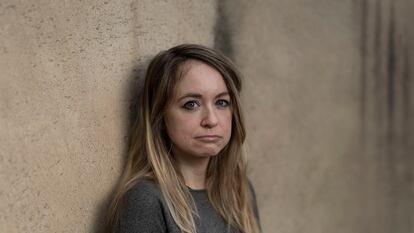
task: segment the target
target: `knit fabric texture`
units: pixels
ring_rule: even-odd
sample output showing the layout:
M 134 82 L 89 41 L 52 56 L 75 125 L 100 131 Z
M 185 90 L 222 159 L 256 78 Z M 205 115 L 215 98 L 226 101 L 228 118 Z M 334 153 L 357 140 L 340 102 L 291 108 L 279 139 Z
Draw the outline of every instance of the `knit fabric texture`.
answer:
M 174 221 L 165 202 L 160 189 L 154 181 L 147 179 L 142 179 L 133 188 L 127 191 L 123 199 L 118 222 L 113 228 L 113 233 L 182 233 Z M 193 198 L 200 218 L 195 217 L 196 229 L 197 233 L 239 233 L 239 231 L 229 226 L 214 208 L 208 198 L 206 190 L 195 190 L 188 188 Z M 258 222 L 260 223 L 255 192 L 249 180 L 249 187 L 253 197 L 253 205 L 254 213 Z

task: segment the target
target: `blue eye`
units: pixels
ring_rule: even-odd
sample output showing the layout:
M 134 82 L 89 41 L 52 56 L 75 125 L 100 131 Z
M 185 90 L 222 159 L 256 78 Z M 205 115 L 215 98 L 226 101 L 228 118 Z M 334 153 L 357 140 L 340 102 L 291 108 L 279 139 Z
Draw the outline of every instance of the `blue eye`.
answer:
M 188 110 L 193 110 L 199 106 L 201 105 L 196 101 L 192 100 L 187 102 L 183 105 L 183 109 L 184 108 Z
M 217 101 L 216 104 L 217 105 L 220 107 L 228 107 L 230 103 L 229 102 L 229 101 L 222 99 L 221 99 Z

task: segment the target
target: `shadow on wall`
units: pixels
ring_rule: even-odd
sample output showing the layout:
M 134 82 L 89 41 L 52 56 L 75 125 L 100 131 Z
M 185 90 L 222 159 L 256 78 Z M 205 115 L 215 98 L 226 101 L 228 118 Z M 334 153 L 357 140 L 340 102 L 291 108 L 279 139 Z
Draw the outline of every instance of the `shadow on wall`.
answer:
M 234 58 L 234 49 L 232 41 L 233 41 L 233 35 L 234 33 L 230 24 L 229 14 L 226 14 L 225 10 L 226 8 L 225 4 L 228 2 L 225 1 L 217 1 L 217 14 L 214 27 L 214 49 L 221 52 L 233 60 Z
M 127 84 L 125 88 L 125 98 L 123 99 L 128 99 L 130 101 L 125 102 L 124 111 L 124 116 L 126 116 L 124 127 L 124 132 L 125 130 L 127 136 L 126 140 L 125 147 L 122 154 L 120 155 L 122 167 L 125 165 L 128 157 L 129 143 L 133 130 L 135 123 L 137 122 L 140 111 L 141 96 L 144 83 L 146 70 L 150 60 L 149 58 L 143 60 L 139 60 L 137 65 L 132 69 L 131 73 L 127 79 Z M 105 232 L 105 223 L 108 215 L 109 207 L 111 201 L 114 195 L 114 193 L 118 184 L 118 179 L 111 189 L 112 191 L 105 196 L 99 203 L 95 211 L 94 218 L 92 224 L 92 233 L 100 233 Z
M 138 64 L 133 68 L 127 82 L 127 86 L 125 88 L 125 99 L 129 100 L 124 107 L 124 116 L 127 116 L 127 119 L 124 119 L 125 125 L 124 130 L 128 136 L 126 139 L 127 143 L 123 151 L 121 164 L 124 166 L 128 156 L 129 143 L 133 130 L 134 126 L 137 122 L 140 111 L 141 96 L 145 78 L 146 70 L 152 57 L 138 60 Z M 233 31 L 231 30 L 230 23 L 227 12 L 225 12 L 226 2 L 224 1 L 217 4 L 217 18 L 215 19 L 214 32 L 215 35 L 214 40 L 214 48 L 232 59 L 234 58 L 234 49 L 232 43 L 232 39 Z M 92 232 L 96 233 L 100 233 L 104 232 L 105 222 L 108 214 L 109 204 L 113 197 L 113 196 L 118 183 L 117 181 L 112 188 L 112 191 L 104 198 L 99 202 L 92 225 Z

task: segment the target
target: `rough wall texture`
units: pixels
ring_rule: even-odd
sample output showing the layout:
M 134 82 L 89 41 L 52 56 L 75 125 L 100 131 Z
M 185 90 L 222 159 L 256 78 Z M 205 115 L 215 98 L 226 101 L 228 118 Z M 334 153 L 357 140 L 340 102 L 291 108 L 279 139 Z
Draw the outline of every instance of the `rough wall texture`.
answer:
M 128 122 L 129 87 L 133 81 L 137 66 L 162 49 L 166 49 L 176 44 L 187 42 L 199 43 L 211 46 L 214 41 L 214 28 L 216 7 L 213 1 L 37 1 L 5 1 L 0 2 L 0 102 L 0 232 L 16 233 L 25 232 L 96 232 L 103 212 L 100 206 L 104 202 L 118 176 L 121 165 Z
M 243 98 L 248 128 L 248 146 L 251 176 L 256 187 L 264 232 L 284 232 L 399 233 L 414 232 L 413 169 L 413 128 L 412 117 L 414 100 L 412 74 L 414 43 L 414 31 L 407 30 L 414 7 L 410 0 L 312 1 L 299 0 L 257 1 L 240 0 L 210 1 L 44 1 L 6 1 L 0 4 L 0 232 L 99 232 L 107 198 L 119 174 L 131 119 L 130 100 L 134 95 L 134 87 L 145 66 L 147 59 L 159 51 L 180 43 L 191 42 L 214 46 L 235 59 L 245 76 Z
M 264 232 L 384 232 L 414 232 L 413 223 L 414 218 L 413 177 L 414 163 L 412 155 L 413 139 L 412 113 L 414 96 L 413 75 L 410 71 L 412 47 L 408 22 L 412 19 L 412 3 L 403 0 L 395 1 L 325 1 L 284 0 L 274 1 L 241 1 L 230 0 L 222 2 L 221 16 L 226 19 L 227 35 L 223 50 L 233 57 L 246 76 L 243 96 L 248 127 L 248 143 L 250 155 L 251 175 L 257 188 Z

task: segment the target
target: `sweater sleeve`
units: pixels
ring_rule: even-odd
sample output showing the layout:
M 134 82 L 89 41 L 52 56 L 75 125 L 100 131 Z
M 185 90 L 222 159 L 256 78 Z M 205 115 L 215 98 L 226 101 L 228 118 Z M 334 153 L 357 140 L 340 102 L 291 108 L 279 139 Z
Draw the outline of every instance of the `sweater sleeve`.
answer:
M 162 209 L 161 199 L 160 201 L 157 194 L 150 186 L 141 184 L 136 186 L 130 190 L 126 192 L 123 199 L 121 211 L 119 217 L 119 227 L 117 233 L 162 233 L 166 232 L 166 226 Z

